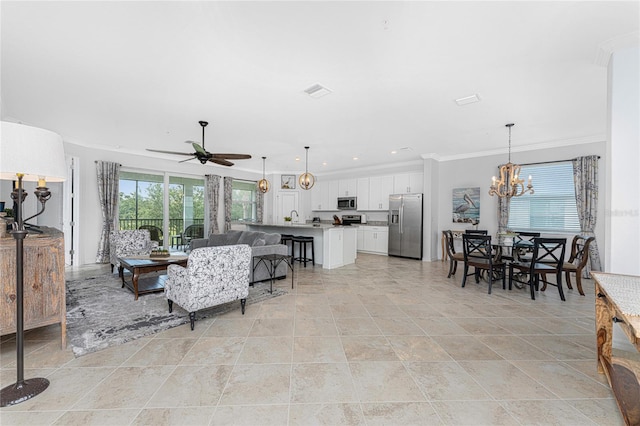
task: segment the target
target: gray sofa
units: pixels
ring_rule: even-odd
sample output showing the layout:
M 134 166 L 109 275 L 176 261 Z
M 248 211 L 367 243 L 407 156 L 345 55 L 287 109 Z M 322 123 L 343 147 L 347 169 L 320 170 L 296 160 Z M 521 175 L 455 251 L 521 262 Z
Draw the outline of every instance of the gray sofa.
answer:
M 197 248 L 203 247 L 224 246 L 229 245 L 246 244 L 251 247 L 252 257 L 267 254 L 275 254 L 288 255 L 288 247 L 280 243 L 281 238 L 280 234 L 255 231 L 238 231 L 232 230 L 222 234 L 212 234 L 207 238 L 192 239 L 190 242 L 190 250 Z M 254 273 L 252 261 L 251 268 L 250 282 L 253 283 L 270 279 L 268 271 L 266 267 L 263 263 L 259 264 Z M 283 261 L 276 269 L 275 278 L 281 279 L 286 277 L 289 268 Z

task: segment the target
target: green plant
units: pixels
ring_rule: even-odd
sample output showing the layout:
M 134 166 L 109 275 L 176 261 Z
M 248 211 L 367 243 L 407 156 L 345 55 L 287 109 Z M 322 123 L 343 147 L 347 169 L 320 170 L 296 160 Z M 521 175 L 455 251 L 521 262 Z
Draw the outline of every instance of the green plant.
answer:
M 4 211 L 6 213 L 6 217 L 13 217 L 13 210 L 10 208 L 5 208 Z
M 286 222 L 290 222 L 292 219 L 291 217 L 287 216 L 285 216 L 284 219 Z

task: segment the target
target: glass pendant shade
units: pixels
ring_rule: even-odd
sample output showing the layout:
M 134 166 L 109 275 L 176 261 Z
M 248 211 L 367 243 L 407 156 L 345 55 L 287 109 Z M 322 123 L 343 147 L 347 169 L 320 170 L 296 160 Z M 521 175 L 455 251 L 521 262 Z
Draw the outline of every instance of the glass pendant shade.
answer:
M 266 157 L 262 157 L 263 161 L 263 175 L 262 179 L 258 181 L 257 186 L 258 186 L 258 190 L 262 193 L 266 193 L 268 192 L 270 188 L 270 184 L 268 180 L 266 179 L 265 174 L 265 163 Z
M 300 187 L 305 190 L 311 189 L 315 183 L 315 178 L 312 174 L 308 172 L 308 154 L 309 146 L 305 147 L 306 152 L 306 156 L 305 173 L 301 174 L 298 179 Z

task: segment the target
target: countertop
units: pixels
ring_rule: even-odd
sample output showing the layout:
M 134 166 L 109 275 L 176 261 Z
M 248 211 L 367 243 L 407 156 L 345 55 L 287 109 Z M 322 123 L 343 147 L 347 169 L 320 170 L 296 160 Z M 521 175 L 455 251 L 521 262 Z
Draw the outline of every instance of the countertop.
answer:
M 290 225 L 280 224 L 251 224 L 251 226 L 269 227 L 288 228 L 296 228 L 319 229 L 330 229 L 339 227 L 344 228 L 351 228 L 351 227 L 355 228 L 359 225 L 344 226 L 340 225 L 338 226 L 331 224 L 322 223 L 318 224 L 318 223 L 314 224 L 310 223 L 295 223 L 295 222 Z

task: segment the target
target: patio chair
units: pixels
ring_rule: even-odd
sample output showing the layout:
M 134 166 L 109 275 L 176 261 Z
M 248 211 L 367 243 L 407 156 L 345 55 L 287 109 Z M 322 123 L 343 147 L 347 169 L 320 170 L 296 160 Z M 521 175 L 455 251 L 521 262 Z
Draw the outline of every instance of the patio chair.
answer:
M 183 247 L 188 247 L 192 239 L 199 238 L 204 238 L 204 224 L 193 224 L 188 226 L 187 226 L 181 235 L 180 241 Z
M 163 246 L 163 231 L 159 227 L 152 225 L 142 225 L 137 229 L 145 229 L 149 231 L 151 240 L 153 241 L 157 241 L 159 246 Z
M 172 311 L 174 302 L 187 311 L 190 319 L 191 330 L 194 330 L 196 311 L 239 300 L 243 315 L 245 310 L 246 299 L 249 293 L 249 287 L 251 256 L 251 249 L 247 244 L 234 245 L 198 248 L 191 251 L 186 268 L 178 265 L 168 265 L 164 290 L 168 303 L 170 314 Z

